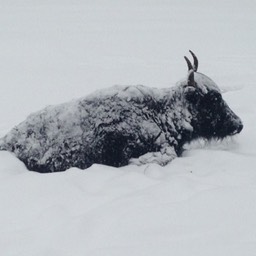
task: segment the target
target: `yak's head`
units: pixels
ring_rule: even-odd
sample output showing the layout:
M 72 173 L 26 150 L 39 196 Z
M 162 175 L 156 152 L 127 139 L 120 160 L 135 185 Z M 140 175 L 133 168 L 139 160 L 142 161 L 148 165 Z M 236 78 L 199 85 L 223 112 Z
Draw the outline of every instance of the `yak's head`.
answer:
M 229 107 L 222 97 L 220 90 L 216 84 L 208 77 L 203 74 L 197 72 L 198 66 L 198 60 L 194 53 L 190 51 L 194 61 L 193 66 L 187 57 L 185 57 L 188 67 L 188 75 L 185 83 L 183 83 L 184 87 L 185 99 L 188 104 L 190 112 L 192 116 L 191 124 L 193 128 L 193 138 L 202 137 L 207 139 L 216 138 L 222 138 L 239 133 L 240 133 L 243 127 L 241 120 Z

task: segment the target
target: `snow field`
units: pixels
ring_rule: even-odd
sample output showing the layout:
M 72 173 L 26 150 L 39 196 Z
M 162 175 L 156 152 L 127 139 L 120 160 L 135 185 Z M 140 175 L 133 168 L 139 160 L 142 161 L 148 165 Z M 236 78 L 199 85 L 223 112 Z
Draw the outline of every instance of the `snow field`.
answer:
M 177 158 L 167 166 L 149 165 L 138 167 L 133 165 L 118 169 L 99 165 L 94 165 L 85 171 L 73 168 L 65 172 L 44 175 L 27 171 L 23 164 L 9 153 L 0 151 L 0 253 L 6 256 L 37 256 L 122 255 L 148 256 L 152 255 L 201 256 L 254 256 L 256 252 L 256 203 L 256 147 L 255 118 L 256 114 L 255 43 L 256 36 L 254 15 L 256 8 L 254 1 L 175 1 L 111 1 L 107 3 L 103 1 L 56 0 L 52 1 L 4 1 L 0 1 L 0 67 L 1 89 L 0 99 L 1 135 L 20 122 L 29 114 L 49 104 L 55 104 L 86 95 L 98 89 L 105 88 L 114 84 L 140 84 L 159 87 L 167 87 L 186 76 L 186 65 L 182 57 L 191 48 L 199 57 L 199 71 L 211 77 L 221 88 L 224 98 L 235 113 L 243 120 L 244 128 L 239 136 L 219 142 L 205 143 L 201 141 L 190 145 L 182 158 Z

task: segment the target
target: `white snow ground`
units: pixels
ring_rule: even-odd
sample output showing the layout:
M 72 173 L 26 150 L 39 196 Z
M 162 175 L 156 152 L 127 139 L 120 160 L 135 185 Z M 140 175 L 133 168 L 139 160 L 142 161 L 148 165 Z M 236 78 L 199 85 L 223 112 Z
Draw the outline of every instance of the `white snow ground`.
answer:
M 120 169 L 96 165 L 84 171 L 73 168 L 65 172 L 44 175 L 27 171 L 23 164 L 9 153 L 0 151 L 0 255 L 39 256 L 119 255 L 148 256 L 154 255 L 197 256 L 245 256 L 256 255 L 256 127 L 255 123 L 256 111 L 256 47 L 256 4 L 254 0 L 205 1 L 201 0 L 132 0 L 128 1 L 58 0 L 47 1 L 39 0 L 0 0 L 0 79 L 1 83 L 0 106 L 0 135 L 4 135 L 8 130 L 21 121 L 29 114 L 49 104 L 55 104 L 88 94 L 95 90 L 117 84 L 140 84 L 159 87 L 171 86 L 186 75 L 187 68 L 182 56 L 192 49 L 199 57 L 199 71 L 211 77 L 220 87 L 224 93 L 223 97 L 244 122 L 244 130 L 235 138 L 205 145 L 201 142 L 192 144 L 184 155 L 163 168 L 156 165 L 138 166 L 128 166 Z

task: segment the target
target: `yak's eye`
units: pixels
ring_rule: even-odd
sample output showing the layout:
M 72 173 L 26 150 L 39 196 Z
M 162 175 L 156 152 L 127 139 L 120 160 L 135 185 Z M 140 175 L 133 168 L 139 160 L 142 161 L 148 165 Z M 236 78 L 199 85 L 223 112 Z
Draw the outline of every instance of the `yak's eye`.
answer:
M 205 96 L 205 100 L 206 100 L 210 103 L 214 104 L 215 103 L 221 103 L 222 99 L 222 97 L 220 93 L 216 91 L 212 91 L 208 92 Z
M 185 90 L 186 99 L 192 103 L 195 104 L 200 98 L 200 93 L 197 91 L 199 90 L 197 90 L 193 88 L 194 89 L 189 90 L 188 88 L 186 92 Z

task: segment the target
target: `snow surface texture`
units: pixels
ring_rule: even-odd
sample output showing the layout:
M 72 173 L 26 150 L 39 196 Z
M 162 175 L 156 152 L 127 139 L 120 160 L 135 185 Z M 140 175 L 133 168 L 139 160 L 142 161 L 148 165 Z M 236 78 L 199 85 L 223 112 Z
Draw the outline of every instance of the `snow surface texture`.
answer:
M 0 141 L 0 148 L 14 153 L 31 170 L 41 172 L 51 172 L 64 171 L 72 167 L 77 167 L 83 169 L 87 168 L 96 163 L 118 167 L 126 165 L 130 162 L 140 165 L 142 164 L 157 163 L 161 165 L 165 165 L 174 159 L 176 155 L 180 155 L 183 149 L 183 145 L 190 142 L 194 139 L 203 138 L 209 139 L 218 138 L 224 138 L 229 135 L 233 135 L 240 132 L 242 128 L 242 122 L 232 111 L 223 100 L 219 89 L 215 83 L 205 75 L 190 70 L 189 76 L 193 78 L 189 87 L 187 79 L 171 89 L 159 89 L 142 86 L 117 86 L 99 91 L 87 97 L 69 103 L 48 107 L 30 116 L 23 122 L 17 126 Z
M 44 175 L 27 171 L 23 163 L 8 152 L 0 151 L 0 247 L 1 255 L 10 256 L 85 256 L 121 256 L 167 256 L 171 255 L 182 256 L 256 256 L 256 250 L 256 149 L 255 145 L 256 87 L 256 54 L 255 50 L 256 30 L 255 2 L 250 0 L 240 1 L 171 1 L 160 0 L 112 1 L 88 1 L 70 0 L 36 1 L 28 0 L 20 1 L 1 1 L 0 15 L 1 31 L 0 50 L 1 58 L 0 131 L 2 137 L 15 125 L 23 121 L 28 114 L 49 105 L 63 102 L 86 95 L 98 89 L 106 88 L 113 84 L 145 84 L 152 87 L 170 87 L 187 71 L 181 56 L 189 49 L 193 49 L 200 58 L 200 71 L 208 75 L 219 85 L 225 100 L 244 123 L 244 130 L 232 140 L 207 144 L 199 143 L 191 145 L 184 155 L 165 167 L 154 165 L 114 168 L 98 165 L 94 165 L 84 171 L 74 168 L 64 172 Z

